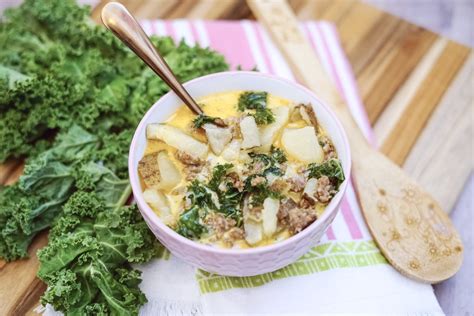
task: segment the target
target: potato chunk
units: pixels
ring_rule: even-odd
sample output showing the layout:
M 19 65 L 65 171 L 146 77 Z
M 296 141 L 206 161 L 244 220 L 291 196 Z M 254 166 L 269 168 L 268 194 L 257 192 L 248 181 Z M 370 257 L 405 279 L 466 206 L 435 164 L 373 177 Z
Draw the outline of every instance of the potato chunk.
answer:
M 195 157 L 200 158 L 205 158 L 208 152 L 208 148 L 207 144 L 202 143 L 195 139 L 178 128 L 164 124 L 148 124 L 146 134 L 148 139 L 157 139 L 161 140 L 167 144 L 177 149 L 185 152 Z
M 261 223 L 257 223 L 250 220 L 244 222 L 245 238 L 246 241 L 251 245 L 253 245 L 261 241 L 263 237 L 262 231 L 262 227 Z
M 167 189 L 171 189 L 177 185 L 181 180 L 181 174 L 169 157 L 166 151 L 160 151 L 144 156 L 140 161 L 138 167 L 138 171 L 142 178 L 148 188 Z
M 279 200 L 271 198 L 266 198 L 263 203 L 262 218 L 263 230 L 264 234 L 268 237 L 272 236 L 275 232 L 277 228 L 277 215 L 279 208 L 280 204 Z
M 166 224 L 169 224 L 173 222 L 173 218 L 169 202 L 166 197 L 162 192 L 155 189 L 146 189 L 143 193 L 144 199 L 155 212 L 157 212 L 162 221 Z
M 259 242 L 263 239 L 263 230 L 262 226 L 261 219 L 256 219 L 254 214 L 251 213 L 249 207 L 249 196 L 247 195 L 244 199 L 243 203 L 243 207 L 242 211 L 244 224 L 245 238 L 248 244 L 253 245 Z
M 224 149 L 226 145 L 230 142 L 232 138 L 232 134 L 229 128 L 224 128 L 218 127 L 213 124 L 203 124 L 203 130 L 204 128 L 209 143 L 212 150 L 216 155 L 220 155 Z
M 303 197 L 308 200 L 312 201 L 312 203 L 316 203 L 317 201 L 315 197 L 316 192 L 317 188 L 317 179 L 313 178 L 311 178 L 307 182 L 303 192 Z
M 226 146 L 222 152 L 221 156 L 226 160 L 229 161 L 233 161 L 238 160 L 240 155 L 241 141 L 234 139 Z
M 160 174 L 161 182 L 160 180 L 159 187 L 168 190 L 174 188 L 177 184 L 181 182 L 181 174 L 174 163 L 169 157 L 167 151 L 160 151 L 158 154 L 158 163 Z
M 144 156 L 138 163 L 138 171 L 140 175 L 145 183 L 147 187 L 152 188 L 158 186 L 161 180 L 160 171 L 158 161 L 158 153 L 153 153 Z
M 300 161 L 307 163 L 321 163 L 324 159 L 324 153 L 318 141 L 315 131 L 314 127 L 310 126 L 305 127 L 296 129 L 290 129 L 288 128 L 283 131 L 281 139 L 282 145 L 286 152 L 292 156 Z
M 240 124 L 240 128 L 243 140 L 241 147 L 245 149 L 261 146 L 260 135 L 259 130 L 255 121 L 254 117 L 250 116 L 246 116 L 241 120 Z
M 272 123 L 262 128 L 260 132 L 261 146 L 261 150 L 267 152 L 269 151 L 271 146 L 278 134 L 281 129 L 287 122 L 289 118 L 289 108 L 285 106 L 281 106 L 271 110 L 275 117 L 275 121 Z

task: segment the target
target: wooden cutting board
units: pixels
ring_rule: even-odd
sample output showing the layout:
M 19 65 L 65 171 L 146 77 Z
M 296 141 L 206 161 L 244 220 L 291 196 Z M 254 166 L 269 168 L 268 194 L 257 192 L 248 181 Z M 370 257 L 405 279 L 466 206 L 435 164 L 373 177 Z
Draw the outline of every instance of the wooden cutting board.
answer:
M 471 132 L 471 115 L 473 95 L 472 89 L 474 62 L 472 50 L 358 1 L 350 0 L 289 0 L 300 20 L 322 19 L 334 22 L 340 33 L 342 43 L 355 72 L 361 93 L 381 150 L 401 166 L 438 199 L 442 207 L 447 211 L 451 210 L 472 169 L 470 160 Z M 35 276 L 38 263 L 33 253 L 47 242 L 47 234 L 42 234 L 35 241 L 30 250 L 31 258 L 13 263 L 0 262 L 0 315 L 10 315 L 37 314 L 32 310 L 39 305 L 38 300 L 45 287 Z M 253 19 L 252 15 L 244 0 L 123 0 L 124 4 L 139 18 Z M 10 161 L 0 167 L 0 183 L 12 183 L 18 178 L 23 169 L 21 161 Z M 108 1 L 102 1 L 92 12 L 93 19 L 99 21 L 100 8 Z

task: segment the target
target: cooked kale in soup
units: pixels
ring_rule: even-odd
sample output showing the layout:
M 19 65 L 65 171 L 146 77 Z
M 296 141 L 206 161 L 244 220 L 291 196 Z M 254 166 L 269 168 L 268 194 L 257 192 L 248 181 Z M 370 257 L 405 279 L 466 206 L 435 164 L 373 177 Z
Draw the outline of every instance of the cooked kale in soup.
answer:
M 203 243 L 224 247 L 255 247 L 281 241 L 301 231 L 316 220 L 337 192 L 344 179 L 344 174 L 332 141 L 318 122 L 317 115 L 310 104 L 296 104 L 265 92 L 255 91 L 234 91 L 211 95 L 199 101 L 206 115 L 195 116 L 185 105 L 178 109 L 175 114 L 164 123 L 151 124 L 147 126 L 147 148 L 137 168 L 141 177 L 144 199 L 167 225 L 183 236 Z M 226 124 L 215 124 L 218 116 Z

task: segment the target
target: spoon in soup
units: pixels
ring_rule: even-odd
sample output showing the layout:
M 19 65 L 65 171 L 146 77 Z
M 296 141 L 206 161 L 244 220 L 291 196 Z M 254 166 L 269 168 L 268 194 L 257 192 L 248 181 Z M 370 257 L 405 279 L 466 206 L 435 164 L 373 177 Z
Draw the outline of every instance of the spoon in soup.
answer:
M 134 17 L 122 4 L 115 2 L 109 2 L 103 8 L 101 14 L 101 18 L 104 25 L 127 46 L 155 72 L 176 94 L 193 113 L 197 115 L 205 115 L 202 109 L 178 80 L 173 72 L 165 60 L 155 48 L 142 28 Z M 222 119 L 218 118 L 214 120 L 214 125 L 222 126 L 226 126 Z

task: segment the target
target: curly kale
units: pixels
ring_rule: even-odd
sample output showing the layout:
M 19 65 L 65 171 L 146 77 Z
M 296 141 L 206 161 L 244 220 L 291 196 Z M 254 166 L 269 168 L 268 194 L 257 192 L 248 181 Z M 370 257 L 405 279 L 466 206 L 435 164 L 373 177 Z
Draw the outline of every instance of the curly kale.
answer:
M 229 163 L 225 164 L 219 164 L 215 166 L 208 184 L 208 187 L 215 192 L 216 192 L 220 205 L 217 211 L 227 217 L 235 219 L 237 228 L 241 226 L 243 220 L 240 206 L 245 192 L 239 190 L 233 186 L 231 179 L 227 175 L 233 167 L 233 165 Z M 222 183 L 223 187 L 220 187 Z
M 177 227 L 176 232 L 185 237 L 192 239 L 197 239 L 203 234 L 207 232 L 206 227 L 202 223 L 203 214 L 201 216 L 202 210 L 197 205 L 193 205 L 193 206 L 187 209 L 181 214 L 179 218 Z
M 342 166 L 339 160 L 334 158 L 326 161 L 320 164 L 313 163 L 308 165 L 307 169 L 308 171 L 308 175 L 310 178 L 314 178 L 318 179 L 322 176 L 327 176 L 335 186 L 338 189 L 340 185 L 345 179 L 345 177 Z
M 29 154 L 39 140 L 46 135 L 67 129 L 73 124 L 78 124 L 95 134 L 104 133 L 113 134 L 123 130 L 133 130 L 150 105 L 169 90 L 165 83 L 152 72 L 108 31 L 104 27 L 90 24 L 88 8 L 77 6 L 73 0 L 26 0 L 19 8 L 7 10 L 0 24 L 0 46 L 4 48 L 0 52 L 0 126 L 0 163 L 10 157 L 21 157 Z M 228 66 L 223 57 L 206 48 L 191 47 L 182 42 L 176 46 L 170 38 L 153 38 L 153 42 L 182 82 L 207 74 L 227 70 Z
M 214 123 L 217 118 L 215 117 L 211 117 L 204 114 L 199 114 L 193 121 L 193 127 L 197 129 L 202 127 L 205 124 L 210 123 Z
M 82 205 L 83 208 L 91 207 L 102 210 L 95 216 L 88 217 L 81 214 L 81 221 L 74 225 L 70 225 L 72 221 L 65 220 L 70 216 L 78 216 L 73 214 L 64 214 L 54 227 L 65 225 L 66 221 L 68 233 L 64 233 L 52 238 L 47 246 L 38 252 L 40 262 L 39 277 L 48 284 L 48 288 L 42 298 L 44 304 L 49 303 L 57 310 L 63 311 L 67 314 L 94 314 L 98 308 L 106 315 L 111 314 L 124 315 L 137 314 L 141 306 L 146 302 L 146 298 L 137 286 L 141 280 L 139 271 L 132 268 L 130 263 L 135 263 L 145 262 L 157 254 L 158 247 L 156 239 L 150 232 L 138 213 L 136 206 L 128 206 L 106 211 L 97 199 L 98 205 Z
M 119 201 L 112 200 L 118 196 L 114 193 L 76 191 L 64 206 L 62 214 L 51 229 L 48 245 L 37 253 L 41 265 L 37 275 L 49 286 L 42 298 L 42 302 L 51 304 L 54 308 L 69 314 L 87 314 L 89 310 L 94 312 L 100 305 L 100 310 L 106 314 L 138 314 L 138 310 L 146 301 L 144 294 L 139 290 L 140 272 L 131 267 L 131 263 L 139 263 L 148 261 L 159 253 L 159 244 L 141 217 L 136 206 L 119 206 L 124 203 L 123 197 L 130 195 L 129 186 L 125 185 Z
M 249 156 L 253 159 L 250 164 L 254 164 L 258 162 L 262 163 L 263 165 L 262 171 L 260 175 L 264 176 L 270 173 L 275 175 L 280 176 L 284 174 L 281 164 L 287 161 L 285 153 L 280 149 L 272 146 L 269 154 L 249 152 Z
M 61 202 L 63 201 L 58 202 L 38 197 L 33 197 L 21 190 L 17 184 L 0 188 L 0 223 L 1 227 L 0 234 L 0 257 L 7 261 L 10 261 L 27 256 L 27 249 L 33 238 L 42 230 L 48 227 L 61 210 Z
M 187 189 L 190 206 L 180 215 L 176 229 L 178 233 L 188 238 L 195 239 L 199 239 L 203 234 L 207 233 L 207 229 L 203 224 L 203 220 L 210 211 L 215 211 L 223 215 L 236 221 L 237 228 L 241 226 L 243 221 L 243 216 L 240 206 L 242 202 L 245 192 L 234 187 L 229 174 L 234 165 L 228 163 L 226 164 L 219 164 L 214 167 L 209 181 L 205 183 L 194 180 Z
M 218 190 L 219 185 L 221 182 L 223 178 L 232 167 L 233 169 L 233 164 L 229 163 L 225 163 L 227 164 L 220 164 L 215 166 L 212 173 L 211 178 L 209 181 L 208 185 L 210 189 L 217 192 Z
M 131 190 L 127 179 L 121 179 L 96 158 L 106 145 L 115 147 L 110 139 L 105 141 L 77 126 L 71 126 L 67 133 L 60 133 L 52 148 L 27 161 L 24 174 L 15 185 L 2 188 L 0 192 L 0 256 L 7 260 L 13 260 L 27 255 L 27 248 L 34 236 L 44 229 L 52 225 L 47 246 L 38 252 L 40 263 L 39 277 L 48 284 L 48 289 L 41 301 L 49 303 L 57 309 L 69 314 L 82 314 L 93 313 L 99 310 L 107 314 L 136 314 L 146 299 L 139 289 L 139 272 L 133 269 L 129 264 L 148 261 L 161 250 L 156 239 L 150 231 L 135 206 L 123 206 L 129 197 Z
M 23 174 L 17 183 L 0 191 L 0 248 L 0 257 L 9 261 L 27 256 L 27 249 L 34 236 L 44 229 L 49 227 L 57 216 L 61 213 L 61 207 L 75 190 L 75 182 L 78 172 L 77 168 L 99 145 L 99 139 L 76 126 L 72 126 L 67 133 L 59 135 L 52 148 L 27 161 Z
M 256 123 L 260 125 L 268 124 L 273 123 L 275 119 L 274 115 L 271 110 L 267 108 L 267 104 L 268 92 L 261 92 L 247 91 L 242 93 L 239 97 L 238 104 L 238 110 L 242 112 L 249 110 L 253 110 L 251 115 L 254 116 Z

